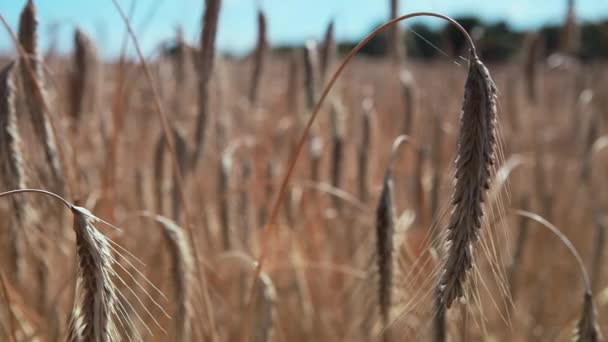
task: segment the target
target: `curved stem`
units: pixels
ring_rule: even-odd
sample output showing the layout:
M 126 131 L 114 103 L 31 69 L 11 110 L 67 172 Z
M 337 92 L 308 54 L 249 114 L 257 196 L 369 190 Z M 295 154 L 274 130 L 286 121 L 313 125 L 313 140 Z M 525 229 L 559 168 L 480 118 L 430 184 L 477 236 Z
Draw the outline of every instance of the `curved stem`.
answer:
M 558 237 L 571 253 L 574 257 L 578 264 L 582 274 L 585 287 L 588 294 L 592 294 L 592 289 L 590 279 L 587 271 L 580 255 L 570 240 L 556 227 L 551 223 L 539 215 L 527 211 L 521 210 L 515 210 L 515 214 L 524 217 L 528 218 L 535 221 L 539 223 L 551 231 L 554 235 Z
M 356 45 L 342 61 L 325 87 L 321 95 L 314 108 L 297 145 L 295 153 L 290 162 L 284 176 L 278 193 L 273 203 L 271 214 L 266 225 L 266 231 L 271 231 L 277 218 L 279 209 L 287 189 L 287 186 L 295 168 L 295 165 L 302 150 L 309 132 L 319 112 L 322 105 L 338 78 L 349 63 L 360 50 L 372 39 L 381 32 L 401 21 L 415 17 L 426 16 L 444 19 L 453 25 L 465 35 L 470 49 L 471 57 L 477 58 L 476 50 L 472 39 L 465 29 L 457 22 L 453 19 L 447 16 L 431 12 L 417 12 L 398 17 L 385 23 L 374 30 Z M 264 248 L 261 249 L 260 266 L 266 252 L 265 244 L 268 239 L 266 237 L 263 241 Z
M 61 201 L 68 209 L 72 209 L 74 205 L 70 203 L 62 197 L 52 192 L 46 190 L 36 189 L 15 189 L 17 190 L 12 190 L 0 193 L 0 197 L 2 197 L 20 193 L 38 193 L 46 195 L 54 198 Z
M 295 152 L 289 163 L 281 182 L 281 185 L 272 205 L 271 213 L 265 226 L 261 243 L 261 250 L 256 269 L 256 277 L 251 286 L 247 302 L 248 310 L 252 309 L 250 299 L 252 298 L 259 274 L 262 272 L 263 263 L 268 249 L 269 238 L 274 228 L 278 215 L 280 207 L 286 193 L 288 184 L 307 138 L 310 130 L 319 112 L 322 105 L 338 78 L 349 63 L 360 50 L 372 39 L 381 32 L 403 20 L 415 17 L 425 16 L 434 17 L 446 20 L 453 25 L 465 35 L 470 48 L 470 53 L 472 57 L 477 58 L 476 51 L 472 38 L 460 24 L 450 17 L 435 13 L 429 12 L 417 12 L 398 17 L 383 24 L 370 33 L 353 48 L 340 64 L 325 87 L 313 110 L 302 134 L 297 144 Z

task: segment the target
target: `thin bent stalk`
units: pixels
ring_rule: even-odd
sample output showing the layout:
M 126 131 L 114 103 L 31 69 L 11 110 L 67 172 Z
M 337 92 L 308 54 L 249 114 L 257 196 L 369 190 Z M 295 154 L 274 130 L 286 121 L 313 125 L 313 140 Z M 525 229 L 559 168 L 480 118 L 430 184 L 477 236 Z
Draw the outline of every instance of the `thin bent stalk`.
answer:
M 582 275 L 585 290 L 584 293 L 582 311 L 573 335 L 573 342 L 594 342 L 601 341 L 601 334 L 598 327 L 595 309 L 593 302 L 592 284 L 590 278 L 583 261 L 580 255 L 572 243 L 559 229 L 542 217 L 533 213 L 521 210 L 516 210 L 514 214 L 530 219 L 539 223 L 546 228 L 558 238 L 569 251 L 576 261 L 579 269 Z
M 273 203 L 271 212 L 264 229 L 265 236 L 262 240 L 261 253 L 258 261 L 256 273 L 256 278 L 261 272 L 268 249 L 269 235 L 273 233 L 275 229 L 280 207 L 288 188 L 288 184 L 295 169 L 296 163 L 307 139 L 312 126 L 325 100 L 339 77 L 346 67 L 359 51 L 372 39 L 381 32 L 401 21 L 414 17 L 425 16 L 440 18 L 449 22 L 465 35 L 469 47 L 472 55 L 476 55 L 474 43 L 464 28 L 452 18 L 440 14 L 429 12 L 418 12 L 398 17 L 378 27 L 357 44 L 343 59 L 325 87 L 314 107 L 297 144 L 295 152 L 290 161 L 283 177 L 277 194 Z M 254 287 L 252 287 L 248 298 L 252 298 Z

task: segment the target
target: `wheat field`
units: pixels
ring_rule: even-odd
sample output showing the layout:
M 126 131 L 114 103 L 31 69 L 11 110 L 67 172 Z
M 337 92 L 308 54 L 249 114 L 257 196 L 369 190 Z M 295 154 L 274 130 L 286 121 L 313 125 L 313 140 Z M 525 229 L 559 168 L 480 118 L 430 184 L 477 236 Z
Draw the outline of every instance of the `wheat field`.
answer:
M 273 19 L 258 11 L 256 48 L 243 58 L 225 56 L 214 48 L 222 0 L 206 0 L 197 42 L 186 42 L 180 32 L 154 54 L 144 58 L 125 12 L 115 0 L 116 11 L 125 19 L 125 40 L 136 48 L 136 55 L 105 60 L 90 33 L 74 29 L 73 49 L 68 56 L 41 50 L 38 38 L 40 24 L 35 1 L 25 1 L 18 26 L 12 28 L 0 10 L 0 18 L 15 49 L 0 59 L 0 214 L 0 341 L 435 341 L 600 341 L 608 326 L 608 281 L 604 250 L 607 220 L 608 182 L 602 180 L 607 167 L 608 71 L 604 62 L 585 63 L 576 58 L 577 28 L 570 14 L 562 25 L 561 52 L 546 57 L 538 34 L 529 33 L 516 54 L 504 62 L 486 63 L 477 44 L 456 21 L 435 13 L 415 14 L 438 17 L 465 34 L 465 47 L 455 55 L 429 61 L 407 58 L 401 28 L 397 1 L 387 1 L 394 20 L 379 28 L 388 39 L 387 55 L 378 58 L 339 49 L 331 22 L 324 36 L 301 47 L 274 50 L 266 36 Z

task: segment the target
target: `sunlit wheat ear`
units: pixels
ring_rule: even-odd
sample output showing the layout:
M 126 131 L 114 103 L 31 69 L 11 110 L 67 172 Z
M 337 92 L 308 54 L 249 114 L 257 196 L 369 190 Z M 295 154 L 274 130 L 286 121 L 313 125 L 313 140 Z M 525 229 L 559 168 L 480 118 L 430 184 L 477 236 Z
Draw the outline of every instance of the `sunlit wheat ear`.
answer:
M 74 34 L 74 45 L 73 68 L 70 78 L 70 114 L 74 122 L 78 122 L 84 112 L 90 111 L 94 108 L 97 89 L 97 53 L 94 45 L 91 39 L 81 30 L 77 29 Z
M 19 41 L 25 55 L 20 56 L 20 61 L 19 65 L 25 101 L 32 123 L 34 129 L 34 133 L 38 138 L 43 146 L 46 162 L 49 165 L 53 184 L 49 185 L 60 195 L 65 192 L 65 183 L 62 166 L 57 147 L 55 136 L 48 116 L 46 102 L 46 94 L 44 90 L 44 79 L 42 70 L 41 59 L 38 51 L 37 30 L 38 24 L 36 10 L 33 1 L 29 0 L 21 14 L 18 33 Z
M 15 63 L 12 62 L 0 72 L 0 157 L 2 160 L 2 182 L 4 187 L 10 189 L 18 189 L 26 187 L 26 176 L 23 159 L 22 145 L 18 127 L 15 106 L 16 93 L 14 69 Z M 10 251 L 13 270 L 19 280 L 21 274 L 23 261 L 22 240 L 23 229 L 27 226 L 26 219 L 35 213 L 23 195 L 18 195 L 10 197 L 15 220 L 10 225 L 9 229 L 11 242 L 9 247 Z
M 175 342 L 190 341 L 192 310 L 191 304 L 193 300 L 193 285 L 194 263 L 187 239 L 182 228 L 172 221 L 162 216 L 157 216 L 156 219 L 161 225 L 163 229 L 163 235 L 168 246 L 171 256 L 171 264 L 172 274 L 175 284 L 175 295 L 177 311 L 173 320 L 175 327 Z
M 304 73 L 305 79 L 306 101 L 306 105 L 308 109 L 312 109 L 316 102 L 318 94 L 317 95 L 318 69 L 318 59 L 317 44 L 313 41 L 307 41 L 306 46 L 304 50 Z
M 71 324 L 75 328 L 81 330 L 79 334 L 69 334 L 76 336 L 80 335 L 82 341 L 93 341 L 98 342 L 115 341 L 118 336 L 113 316 L 116 314 L 117 290 L 111 278 L 114 273 L 112 267 L 116 262 L 111 252 L 110 244 L 104 235 L 95 228 L 94 223 L 99 222 L 98 218 L 84 208 L 72 205 L 71 209 L 74 216 L 74 223 L 73 228 L 76 235 L 78 266 L 77 291 L 75 303 L 75 310 L 80 310 L 81 324 Z
M 67 330 L 67 336 L 66 340 L 69 342 L 79 342 L 83 341 L 82 337 L 84 325 L 82 318 L 82 314 L 79 308 L 75 307 L 70 314 Z
M 446 251 L 436 288 L 440 301 L 440 309 L 448 309 L 454 300 L 465 295 L 465 284 L 474 261 L 473 256 L 474 243 L 478 240 L 482 222 L 484 196 L 490 184 L 491 168 L 494 163 L 496 107 L 496 88 L 487 69 L 475 55 L 470 62 L 469 71 L 465 87 L 464 101 L 461 115 L 457 157 L 455 163 L 455 183 L 452 198 L 453 207 L 447 228 L 445 240 Z
M 276 291 L 271 279 L 266 273 L 262 272 L 259 277 L 257 285 L 257 309 L 254 330 L 255 328 L 254 339 L 255 342 L 267 342 L 271 340 L 275 318 L 275 313 Z
M 202 157 L 204 150 L 205 136 L 209 113 L 209 82 L 211 78 L 215 56 L 215 45 L 217 28 L 221 4 L 221 0 L 205 0 L 205 12 L 203 16 L 203 26 L 200 43 L 200 55 L 196 63 L 198 70 L 198 97 L 199 105 L 195 136 L 195 145 L 193 155 L 191 159 L 191 167 L 195 168 L 198 162 Z
M 586 292 L 584 298 L 583 306 L 581 316 L 576 327 L 572 341 L 577 342 L 597 342 L 603 340 L 597 325 L 597 319 L 595 309 L 593 302 L 593 297 L 591 293 Z
M 249 101 L 254 107 L 257 103 L 259 86 L 267 52 L 268 47 L 267 36 L 267 22 L 266 17 L 261 9 L 259 8 L 257 18 L 258 30 L 258 34 L 256 48 L 254 54 L 254 62 L 249 93 Z

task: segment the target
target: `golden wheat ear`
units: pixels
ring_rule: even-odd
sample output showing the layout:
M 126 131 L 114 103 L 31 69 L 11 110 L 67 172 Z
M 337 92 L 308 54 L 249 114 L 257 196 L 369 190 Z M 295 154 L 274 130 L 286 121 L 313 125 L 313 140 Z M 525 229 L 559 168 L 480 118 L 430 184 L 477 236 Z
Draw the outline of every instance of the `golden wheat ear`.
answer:
M 50 185 L 56 193 L 62 195 L 66 193 L 66 185 L 62 163 L 49 113 L 47 97 L 44 86 L 44 78 L 41 59 L 38 48 L 38 37 L 37 33 L 38 25 L 37 12 L 34 3 L 30 0 L 24 8 L 21 14 L 19 23 L 18 36 L 20 47 L 20 58 L 19 65 L 21 80 L 26 106 L 30 116 L 34 132 L 42 146 L 52 181 Z
M 464 296 L 468 273 L 474 262 L 473 247 L 478 238 L 482 223 L 484 197 L 490 183 L 492 166 L 494 161 L 496 138 L 495 131 L 497 90 L 487 69 L 474 54 L 470 62 L 468 75 L 465 87 L 464 101 L 460 121 L 460 131 L 458 141 L 458 151 L 456 160 L 455 183 L 452 199 L 453 207 L 447 228 L 445 240 L 446 253 L 436 291 L 439 295 L 441 303 L 439 308 L 448 309 L 454 300 Z
M 175 296 L 177 308 L 175 316 L 173 319 L 175 326 L 174 338 L 176 342 L 186 341 L 190 341 L 191 327 L 191 321 L 193 312 L 192 303 L 194 296 L 193 278 L 194 276 L 194 262 L 187 238 L 182 228 L 178 226 L 175 222 L 165 217 L 157 215 L 158 216 L 151 217 L 161 225 L 164 238 L 168 246 L 171 257 L 171 273 L 175 283 Z
M 11 61 L 0 73 L 0 157 L 2 161 L 1 174 L 1 180 L 5 187 L 11 189 L 25 188 L 27 180 L 24 165 L 21 139 L 17 123 L 17 116 L 15 106 L 16 95 L 15 78 L 15 63 Z M 14 215 L 9 229 L 11 264 L 16 278 L 20 279 L 23 268 L 23 239 L 24 229 L 27 225 L 25 221 L 36 213 L 22 195 L 17 195 L 10 198 Z
M 111 277 L 114 272 L 111 266 L 115 263 L 108 240 L 95 228 L 94 223 L 99 222 L 98 218 L 84 208 L 72 205 L 71 210 L 74 216 L 74 222 L 73 227 L 76 237 L 79 275 L 78 280 L 79 298 L 76 302 L 81 316 L 82 325 L 73 324 L 74 327 L 79 329 L 78 333 L 69 335 L 80 336 L 81 341 L 113 341 L 118 335 L 113 317 L 116 313 L 117 291 Z

